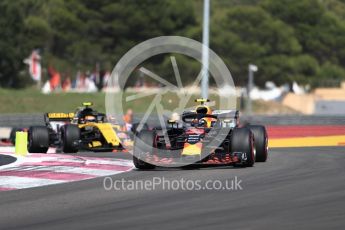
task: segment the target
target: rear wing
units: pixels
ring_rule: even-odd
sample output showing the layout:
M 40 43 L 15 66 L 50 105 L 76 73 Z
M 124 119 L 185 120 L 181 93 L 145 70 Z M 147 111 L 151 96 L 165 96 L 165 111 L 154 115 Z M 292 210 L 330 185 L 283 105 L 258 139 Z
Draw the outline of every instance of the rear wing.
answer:
M 74 117 L 74 113 L 45 113 L 44 115 L 44 119 L 46 123 L 55 122 L 71 122 Z
M 239 111 L 237 110 L 214 110 L 212 114 L 217 116 L 218 119 L 234 119 L 232 118 L 238 119 L 239 117 Z

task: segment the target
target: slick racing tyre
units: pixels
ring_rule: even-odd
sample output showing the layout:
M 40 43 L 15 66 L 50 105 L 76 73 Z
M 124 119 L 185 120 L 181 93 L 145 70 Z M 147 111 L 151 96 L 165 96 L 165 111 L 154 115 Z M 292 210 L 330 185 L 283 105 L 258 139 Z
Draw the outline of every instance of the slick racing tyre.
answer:
M 154 169 L 155 165 L 150 164 L 140 159 L 140 156 L 144 153 L 152 154 L 156 135 L 155 131 L 145 130 L 140 131 L 135 138 L 134 145 L 133 158 L 133 162 L 136 168 L 141 169 Z
M 242 166 L 248 167 L 252 167 L 253 166 L 255 162 L 254 149 L 254 138 L 252 132 L 247 128 L 236 128 L 232 131 L 231 140 L 231 152 L 233 153 L 237 152 L 242 153 L 246 153 L 246 160 Z
M 77 125 L 68 124 L 61 127 L 61 135 L 62 147 L 62 151 L 65 153 L 76 153 L 78 150 L 78 142 L 80 139 L 80 130 Z
M 47 127 L 43 126 L 32 126 L 34 127 L 30 127 L 28 133 L 28 152 L 33 153 L 45 153 L 48 151 L 49 145 L 49 132 Z
M 249 125 L 248 127 L 252 132 L 254 136 L 254 140 L 256 152 L 256 162 L 266 162 L 268 155 L 268 139 L 267 132 L 264 126 L 258 125 Z
M 12 144 L 15 145 L 16 136 L 16 132 L 19 131 L 23 131 L 23 130 L 22 128 L 18 128 L 14 127 L 13 129 L 12 127 L 10 134 L 10 138 L 9 138 Z

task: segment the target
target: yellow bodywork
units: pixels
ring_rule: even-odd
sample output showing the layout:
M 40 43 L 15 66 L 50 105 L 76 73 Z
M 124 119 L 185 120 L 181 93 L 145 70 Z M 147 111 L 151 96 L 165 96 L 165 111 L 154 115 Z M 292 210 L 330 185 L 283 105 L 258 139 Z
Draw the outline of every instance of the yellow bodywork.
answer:
M 91 102 L 83 102 L 83 106 L 87 107 L 88 106 L 92 106 L 94 104 Z
M 89 147 L 101 147 L 102 145 L 103 144 L 99 141 L 91 141 L 93 142 L 89 143 Z
M 49 119 L 72 119 L 74 117 L 74 113 L 48 113 L 47 115 Z
M 115 131 L 113 128 L 113 125 L 110 123 L 100 123 L 88 122 L 90 123 L 80 124 L 78 126 L 79 128 L 90 127 L 90 126 L 98 128 L 104 137 L 107 143 L 108 143 L 114 146 L 119 146 L 120 144 L 120 140 Z M 100 143 L 96 143 L 96 141 L 91 142 L 93 143 L 89 143 L 93 146 L 91 147 L 98 147 Z
M 209 102 L 209 99 L 203 98 L 199 98 L 194 101 L 197 102 L 202 103 Z
M 184 149 L 183 147 L 182 155 L 187 156 L 201 155 L 202 145 L 202 144 L 203 143 L 199 142 L 194 144 L 186 143 L 184 145 Z

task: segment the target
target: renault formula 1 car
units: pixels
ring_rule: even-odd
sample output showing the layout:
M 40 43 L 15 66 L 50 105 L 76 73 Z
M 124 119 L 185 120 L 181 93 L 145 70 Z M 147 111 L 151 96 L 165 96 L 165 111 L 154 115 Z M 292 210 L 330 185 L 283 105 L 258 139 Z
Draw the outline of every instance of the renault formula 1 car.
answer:
M 268 153 L 268 137 L 265 127 L 260 125 L 248 125 L 244 127 L 239 127 L 239 111 L 222 110 L 212 111 L 205 103 L 209 101 L 205 99 L 198 99 L 195 101 L 201 103 L 194 111 L 190 111 L 182 113 L 182 125 L 176 121 L 168 120 L 169 127 L 165 130 L 160 129 L 146 130 L 139 132 L 134 141 L 133 162 L 137 169 L 153 169 L 157 166 L 170 167 L 181 166 L 185 167 L 196 166 L 232 165 L 237 166 L 252 167 L 255 162 L 266 162 Z
M 103 151 L 122 150 L 123 147 L 113 125 L 107 121 L 105 114 L 97 112 L 90 107 L 93 103 L 83 103 L 83 107 L 77 109 L 75 113 L 49 113 L 45 114 L 45 126 L 33 126 L 29 128 L 28 135 L 28 151 L 34 153 L 46 153 L 49 147 L 56 147 L 66 153 L 74 153 L 80 150 Z

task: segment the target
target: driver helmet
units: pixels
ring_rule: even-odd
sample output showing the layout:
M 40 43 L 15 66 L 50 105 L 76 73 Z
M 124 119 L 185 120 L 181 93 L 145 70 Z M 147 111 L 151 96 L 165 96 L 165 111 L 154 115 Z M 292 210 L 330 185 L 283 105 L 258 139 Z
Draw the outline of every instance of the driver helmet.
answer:
M 208 124 L 206 120 L 204 119 L 206 118 L 203 118 L 199 120 L 198 125 L 200 127 L 208 127 Z
M 96 121 L 96 117 L 91 115 L 86 115 L 85 117 L 85 121 L 88 122 L 95 122 Z
M 199 114 L 212 114 L 212 109 L 209 107 L 205 105 L 201 105 L 196 108 L 196 112 Z
M 215 121 L 215 119 L 210 117 L 204 117 L 199 120 L 198 126 L 201 127 L 211 128 L 213 125 Z M 196 108 L 196 112 L 199 114 L 204 114 L 211 115 L 212 113 L 212 109 L 209 107 L 205 105 L 201 105 Z

